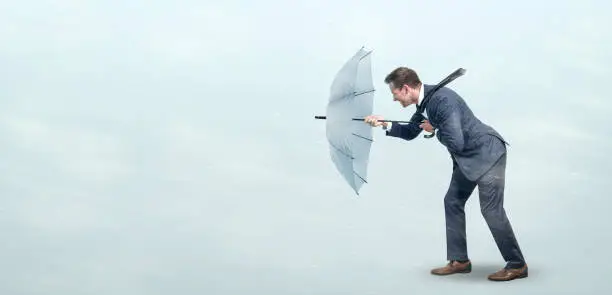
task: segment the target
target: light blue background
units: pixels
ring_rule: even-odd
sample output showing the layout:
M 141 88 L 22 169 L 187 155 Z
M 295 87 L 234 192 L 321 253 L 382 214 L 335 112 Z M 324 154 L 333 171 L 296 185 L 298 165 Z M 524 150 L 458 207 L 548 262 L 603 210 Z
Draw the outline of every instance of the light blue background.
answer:
M 332 1 L 176 1 L 2 1 L 0 9 L 0 294 L 35 294 L 441 294 L 449 291 L 474 294 L 603 294 L 610 291 L 611 197 L 608 190 L 612 163 L 608 154 L 612 148 L 609 85 L 612 63 L 611 6 L 604 1 Z M 357 198 L 330 162 L 323 123 L 312 116 L 324 113 L 330 84 L 339 67 L 362 45 L 374 50 L 372 58 L 376 92 L 374 111 L 390 119 L 408 120 L 414 108 L 402 109 L 393 101 L 382 79 L 392 68 L 403 65 L 415 68 L 426 83 L 435 83 L 460 66 L 468 72 L 452 84 L 482 120 L 496 128 L 510 143 L 505 206 L 531 270 L 529 279 L 500 284 L 487 281 L 486 276 L 505 265 L 480 214 L 476 192 L 467 205 L 468 248 L 475 267 L 471 275 L 432 278 L 429 269 L 445 264 L 443 197 L 450 178 L 451 164 L 446 149 L 435 140 L 420 139 L 410 142 L 384 137 L 382 130 L 375 130 L 368 183 Z

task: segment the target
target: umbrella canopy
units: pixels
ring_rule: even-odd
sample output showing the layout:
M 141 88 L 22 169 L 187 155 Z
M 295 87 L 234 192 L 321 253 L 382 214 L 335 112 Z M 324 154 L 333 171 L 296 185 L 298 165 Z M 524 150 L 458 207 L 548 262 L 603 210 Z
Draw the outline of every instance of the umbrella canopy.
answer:
M 356 117 L 364 117 L 373 113 L 373 96 L 375 91 L 372 79 L 370 52 L 361 47 L 340 69 L 331 84 L 329 100 L 325 117 L 316 116 L 320 119 L 326 119 L 326 134 L 330 147 L 330 156 L 338 171 L 348 183 L 357 195 L 363 184 L 367 182 L 367 169 L 370 150 L 372 142 L 372 127 L 362 121 L 352 120 Z

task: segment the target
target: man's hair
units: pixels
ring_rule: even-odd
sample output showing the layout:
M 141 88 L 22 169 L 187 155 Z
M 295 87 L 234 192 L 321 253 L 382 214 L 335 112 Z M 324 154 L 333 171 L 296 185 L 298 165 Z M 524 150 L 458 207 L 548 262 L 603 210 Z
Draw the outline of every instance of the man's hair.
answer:
M 401 88 L 405 84 L 412 88 L 417 87 L 421 85 L 421 81 L 416 72 L 412 69 L 405 67 L 398 67 L 388 74 L 385 78 L 384 82 L 387 84 L 392 83 L 394 88 Z

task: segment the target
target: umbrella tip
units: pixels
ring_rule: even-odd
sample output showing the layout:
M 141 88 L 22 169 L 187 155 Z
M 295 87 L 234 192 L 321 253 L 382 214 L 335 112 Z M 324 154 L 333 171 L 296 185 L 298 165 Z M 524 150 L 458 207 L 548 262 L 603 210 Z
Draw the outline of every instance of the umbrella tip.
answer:
M 373 49 L 367 48 L 368 47 L 364 45 L 360 48 L 366 51 L 370 51 L 369 52 L 373 51 Z

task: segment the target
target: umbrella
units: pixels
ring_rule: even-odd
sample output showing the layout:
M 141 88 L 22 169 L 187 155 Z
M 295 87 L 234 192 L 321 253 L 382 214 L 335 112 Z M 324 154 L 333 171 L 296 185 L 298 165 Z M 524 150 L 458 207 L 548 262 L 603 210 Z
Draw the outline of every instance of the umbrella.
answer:
M 326 119 L 326 134 L 330 149 L 330 156 L 338 171 L 358 195 L 363 184 L 367 182 L 367 168 L 370 149 L 372 142 L 372 127 L 357 120 L 352 120 L 356 117 L 362 117 L 370 115 L 373 109 L 373 96 L 375 91 L 372 79 L 371 62 L 370 56 L 371 52 L 366 50 L 362 46 L 340 69 L 334 79 L 330 88 L 330 93 L 326 116 L 315 116 L 316 119 Z
M 371 126 L 363 123 L 364 117 L 372 114 L 373 108 L 373 99 L 375 90 L 372 79 L 371 62 L 371 52 L 361 47 L 351 58 L 347 60 L 337 73 L 330 88 L 330 93 L 326 116 L 315 116 L 315 119 L 326 119 L 326 134 L 330 149 L 330 156 L 338 171 L 358 196 L 361 188 L 367 181 L 367 172 L 370 149 L 373 142 Z M 465 69 L 458 69 L 442 81 L 428 93 L 420 107 L 424 108 L 432 93 L 465 73 Z M 403 123 L 421 123 L 419 122 L 388 120 L 381 120 L 382 122 Z M 433 135 L 425 136 L 430 139 Z

